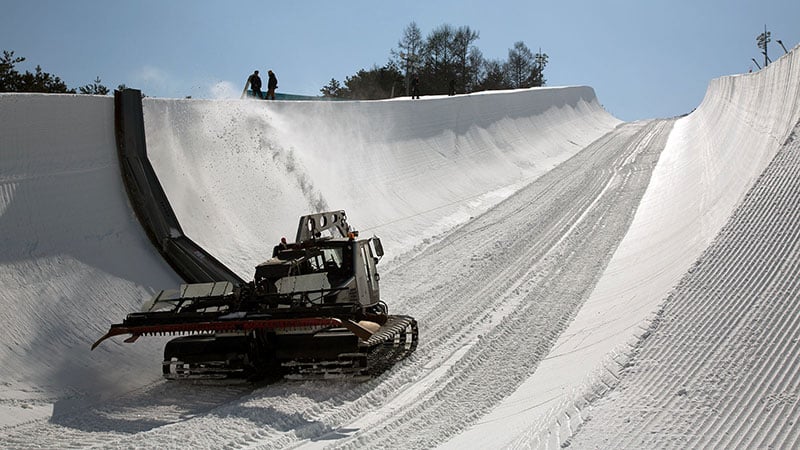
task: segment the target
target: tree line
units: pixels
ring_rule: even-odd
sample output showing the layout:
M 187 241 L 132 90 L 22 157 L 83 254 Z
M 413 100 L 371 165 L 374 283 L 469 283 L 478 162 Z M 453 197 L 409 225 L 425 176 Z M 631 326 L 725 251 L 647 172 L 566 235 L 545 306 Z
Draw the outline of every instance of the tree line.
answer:
M 15 57 L 13 51 L 4 50 L 3 55 L 0 59 L 0 92 L 74 93 L 101 95 L 106 95 L 111 91 L 102 82 L 98 76 L 93 82 L 79 87 L 70 89 L 59 77 L 43 71 L 39 65 L 35 67 L 34 72 L 27 71 L 20 73 L 16 68 L 17 64 L 25 61 L 25 57 Z M 120 85 L 119 90 L 124 89 L 125 85 Z
M 388 62 L 381 67 L 373 66 L 371 70 L 362 69 L 342 82 L 332 78 L 320 91 L 324 97 L 350 99 L 384 99 L 409 94 L 410 79 L 419 76 L 422 92 L 429 95 L 450 93 L 451 89 L 458 93 L 467 93 L 485 90 L 537 87 L 545 85 L 544 70 L 548 62 L 548 55 L 540 50 L 535 53 L 528 48 L 523 41 L 518 41 L 510 48 L 506 59 L 486 59 L 475 43 L 479 38 L 479 32 L 467 26 L 454 27 L 448 24 L 440 25 L 423 38 L 421 31 L 415 22 L 411 22 L 404 30 L 396 49 L 391 50 Z

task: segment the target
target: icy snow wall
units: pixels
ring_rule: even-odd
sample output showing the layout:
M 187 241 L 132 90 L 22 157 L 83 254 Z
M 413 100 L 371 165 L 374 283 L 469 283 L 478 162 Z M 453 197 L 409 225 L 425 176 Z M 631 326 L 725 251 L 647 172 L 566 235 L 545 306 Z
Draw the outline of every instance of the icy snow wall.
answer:
M 595 289 L 576 317 L 534 374 L 513 394 L 507 398 L 482 420 L 485 426 L 477 425 L 447 444 L 453 448 L 466 443 L 473 445 L 560 446 L 580 424 L 582 406 L 608 383 L 613 383 L 618 367 L 661 303 L 720 231 L 738 204 L 787 139 L 800 118 L 800 46 L 758 73 L 722 77 L 711 81 L 703 101 L 696 110 L 676 122 L 629 230 L 618 248 Z M 490 424 L 494 435 L 504 435 L 506 440 L 482 441 Z
M 0 424 L 26 417 L 19 412 L 49 414 L 53 403 L 63 397 L 78 397 L 90 392 L 100 395 L 120 392 L 157 378 L 162 344 L 156 338 L 132 347 L 117 341 L 89 353 L 91 343 L 105 333 L 112 322 L 119 322 L 127 312 L 134 311 L 159 287 L 175 286 L 181 282 L 150 243 L 128 205 L 118 163 L 115 144 L 113 98 L 69 95 L 0 94 L 0 382 Z
M 564 87 L 485 93 L 451 97 L 352 102 L 185 101 L 144 99 L 148 153 L 185 233 L 245 279 L 251 277 L 254 266 L 271 255 L 271 249 L 282 235 L 293 239 L 299 215 L 318 210 L 346 209 L 350 223 L 363 233 L 380 235 L 391 258 L 487 209 L 621 123 L 602 108 L 590 87 Z

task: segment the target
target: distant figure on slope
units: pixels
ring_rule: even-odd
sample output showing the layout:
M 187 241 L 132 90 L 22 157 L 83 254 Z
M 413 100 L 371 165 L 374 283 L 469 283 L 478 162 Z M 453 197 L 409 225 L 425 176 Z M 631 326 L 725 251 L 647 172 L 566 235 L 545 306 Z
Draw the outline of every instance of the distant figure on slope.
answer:
M 448 95 L 450 96 L 454 96 L 455 94 L 455 83 L 456 83 L 455 79 L 450 79 L 449 84 L 449 90 Z
M 246 93 L 248 84 L 252 90 L 254 95 L 259 99 L 262 99 L 263 97 L 261 89 L 262 83 L 258 70 L 255 70 L 253 74 L 250 75 L 247 81 L 245 88 Z
M 411 82 L 411 95 L 412 99 L 419 99 L 419 79 L 418 75 L 414 75 L 414 76 Z
M 272 70 L 268 70 L 268 82 L 267 99 L 275 100 L 275 90 L 278 86 L 277 83 L 277 79 L 275 75 Z

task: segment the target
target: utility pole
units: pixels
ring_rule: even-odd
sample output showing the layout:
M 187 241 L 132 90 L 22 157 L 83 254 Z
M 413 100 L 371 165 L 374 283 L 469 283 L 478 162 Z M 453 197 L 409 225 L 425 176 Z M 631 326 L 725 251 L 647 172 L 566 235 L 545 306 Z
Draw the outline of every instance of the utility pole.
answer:
M 768 46 L 767 44 L 771 41 L 770 37 L 771 33 L 767 31 L 767 26 L 765 25 L 764 33 L 760 34 L 757 38 L 758 47 L 763 50 L 764 58 L 764 67 L 768 66 L 769 59 L 767 50 Z

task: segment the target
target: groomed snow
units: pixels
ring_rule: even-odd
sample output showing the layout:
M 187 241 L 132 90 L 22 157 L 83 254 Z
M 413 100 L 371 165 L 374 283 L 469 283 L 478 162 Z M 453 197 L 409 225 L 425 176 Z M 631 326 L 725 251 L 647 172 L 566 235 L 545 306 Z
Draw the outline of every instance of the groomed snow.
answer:
M 93 339 L 105 333 L 109 324 L 135 309 L 162 284 L 173 285 L 181 282 L 151 246 L 128 205 L 116 155 L 112 98 L 86 96 L 1 94 L 0 99 L 0 287 L 0 375 L 0 424 L 12 424 L 82 405 L 83 397 L 108 397 L 158 379 L 157 372 L 139 369 L 158 364 L 161 338 L 123 349 L 119 341 L 92 353 L 87 351 Z
M 117 446 L 151 447 L 449 447 L 471 448 L 575 445 L 580 448 L 632 443 L 625 438 L 591 431 L 592 402 L 615 386 L 649 395 L 620 373 L 639 351 L 646 352 L 650 321 L 714 239 L 800 121 L 800 68 L 796 49 L 761 72 L 712 80 L 702 105 L 683 119 L 622 124 L 603 110 L 590 87 L 566 87 L 381 102 L 277 102 L 144 99 L 149 156 L 186 234 L 246 278 L 282 235 L 292 236 L 298 216 L 312 210 L 342 208 L 362 233 L 381 235 L 390 257 L 382 263 L 383 291 L 392 311 L 416 315 L 421 325 L 419 351 L 384 375 L 367 383 L 287 382 L 258 387 L 181 386 L 159 380 L 162 339 L 142 339 L 131 345 L 114 338 L 90 354 L 89 345 L 154 291 L 181 282 L 150 245 L 127 204 L 117 165 L 113 125 L 113 101 L 108 97 L 0 94 L 0 320 L 0 439 L 11 447 Z M 784 392 L 784 417 L 797 416 L 796 392 Z M 752 415 L 733 425 L 744 436 L 764 418 Z M 600 401 L 594 421 L 611 424 L 616 418 Z M 765 373 L 744 371 L 742 386 L 758 386 Z M 784 361 L 798 356 L 796 345 L 771 352 Z M 735 273 L 719 271 L 716 280 L 747 276 L 747 266 Z M 647 426 L 655 431 L 670 418 L 655 415 Z M 798 278 L 792 266 L 773 277 Z M 750 394 L 736 405 L 763 400 Z M 689 349 L 684 335 L 671 342 Z M 657 348 L 669 349 L 669 335 Z M 785 289 L 796 296 L 797 282 Z
M 532 377 L 482 420 L 487 426 L 479 426 L 452 441 L 453 447 L 471 442 L 497 443 L 497 439 L 481 441 L 481 436 L 501 434 L 511 443 L 511 436 L 523 433 L 522 441 L 561 443 L 581 421 L 578 406 L 604 388 L 610 371 L 618 371 L 616 360 L 624 361 L 630 350 L 626 347 L 643 333 L 643 327 L 672 289 L 719 232 L 737 204 L 775 155 L 800 119 L 800 75 L 797 50 L 771 65 L 765 72 L 713 79 L 703 101 L 696 111 L 675 123 L 632 224 L 591 296 Z M 536 423 L 536 434 L 525 430 Z
M 388 254 L 396 256 L 483 211 L 569 157 L 620 123 L 601 108 L 591 87 L 564 87 L 431 98 L 372 102 L 291 102 L 191 101 L 145 99 L 144 108 L 149 157 L 186 234 L 247 280 L 256 262 L 262 261 L 282 235 L 293 238 L 298 217 L 312 210 L 346 209 L 350 223 L 363 233 L 380 235 Z

